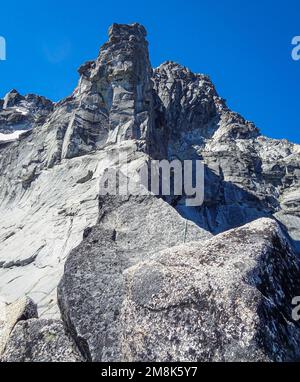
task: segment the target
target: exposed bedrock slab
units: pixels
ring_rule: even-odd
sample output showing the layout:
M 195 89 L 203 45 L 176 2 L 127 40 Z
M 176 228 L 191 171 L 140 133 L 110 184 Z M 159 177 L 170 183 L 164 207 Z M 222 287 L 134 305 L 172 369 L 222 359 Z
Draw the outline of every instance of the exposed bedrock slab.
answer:
M 32 182 L 28 188 L 24 189 L 21 180 L 16 180 L 15 187 L 16 194 L 6 199 L 0 206 L 2 222 L 0 229 L 0 295 L 6 302 L 10 303 L 27 294 L 38 304 L 39 314 L 42 318 L 59 318 L 56 294 L 56 289 L 63 272 L 65 260 L 70 251 L 82 241 L 85 229 L 93 226 L 97 223 L 99 216 L 99 196 L 100 180 L 106 168 L 120 165 L 118 153 L 124 152 L 130 161 L 130 166 L 134 169 L 147 159 L 146 155 L 136 150 L 136 144 L 131 140 L 115 147 L 111 146 L 105 150 L 83 157 L 66 160 L 50 169 L 45 170 Z

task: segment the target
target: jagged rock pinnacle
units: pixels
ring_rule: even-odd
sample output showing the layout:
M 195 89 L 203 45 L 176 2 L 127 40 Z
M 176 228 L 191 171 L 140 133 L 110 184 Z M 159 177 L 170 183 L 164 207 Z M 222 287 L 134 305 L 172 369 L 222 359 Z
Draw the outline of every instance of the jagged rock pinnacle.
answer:
M 138 23 L 128 24 L 120 24 L 114 23 L 109 29 L 109 38 L 111 42 L 113 39 L 117 39 L 118 42 L 122 39 L 130 39 L 134 38 L 131 36 L 135 36 L 141 38 L 139 39 L 143 39 L 147 36 L 147 32 L 145 28 L 145 27 Z

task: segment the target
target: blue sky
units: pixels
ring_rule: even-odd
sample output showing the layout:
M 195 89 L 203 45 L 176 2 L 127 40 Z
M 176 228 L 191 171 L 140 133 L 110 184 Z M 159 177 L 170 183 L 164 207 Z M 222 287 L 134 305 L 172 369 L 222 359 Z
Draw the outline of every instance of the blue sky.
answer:
M 193 71 L 208 74 L 215 84 L 220 95 L 227 100 L 230 107 L 255 123 L 265 135 L 277 138 L 285 138 L 300 143 L 300 121 L 299 117 L 300 61 L 293 61 L 291 57 L 292 38 L 300 34 L 300 2 L 296 0 L 277 1 L 265 0 L 240 1 L 236 0 L 127 0 L 101 1 L 55 0 L 33 1 L 28 0 L 24 2 L 2 2 L 0 18 L 0 35 L 5 37 L 7 44 L 7 61 L 0 61 L 0 97 L 14 87 L 22 93 L 37 93 L 58 100 L 70 94 L 76 85 L 78 79 L 77 68 L 84 62 L 96 57 L 100 47 L 107 39 L 107 29 L 113 22 L 124 23 L 140 22 L 147 28 L 152 65 L 157 66 L 164 61 L 173 60 L 191 68 Z

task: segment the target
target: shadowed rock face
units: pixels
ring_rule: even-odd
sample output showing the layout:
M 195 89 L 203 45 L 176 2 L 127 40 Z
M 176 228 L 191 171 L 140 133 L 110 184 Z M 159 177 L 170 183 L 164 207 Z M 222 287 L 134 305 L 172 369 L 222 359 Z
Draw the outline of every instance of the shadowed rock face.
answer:
M 102 47 L 96 60 L 87 62 L 79 68 L 80 80 L 72 95 L 55 104 L 41 97 L 32 95 L 22 96 L 16 91 L 11 91 L 0 103 L 0 134 L 26 129 L 18 140 L 0 142 L 0 295 L 8 304 L 26 294 L 36 301 L 41 318 L 58 318 L 60 314 L 57 304 L 57 286 L 64 272 L 64 264 L 71 253 L 60 288 L 60 304 L 65 322 L 87 359 L 112 359 L 139 357 L 124 347 L 119 335 L 121 308 L 131 304 L 127 295 L 124 271 L 162 250 L 190 241 L 209 239 L 212 234 L 218 234 L 263 217 L 276 218 L 296 249 L 300 250 L 300 159 L 300 146 L 283 140 L 274 140 L 261 136 L 255 125 L 229 109 L 207 76 L 193 73 L 188 69 L 173 62 L 166 62 L 153 71 L 150 64 L 145 28 L 138 24 L 126 25 L 114 24 L 109 31 L 109 41 Z M 100 180 L 106 168 L 115 166 L 120 152 L 127 152 L 131 172 L 153 159 L 201 159 L 205 164 L 205 196 L 203 206 L 186 208 L 184 198 L 172 197 L 165 200 L 148 196 L 140 199 L 102 199 L 100 195 Z M 72 309 L 72 288 L 78 291 L 78 298 L 84 299 L 83 277 L 81 268 L 88 269 L 87 290 L 93 294 L 92 302 L 75 304 L 76 310 Z M 81 320 L 82 311 L 91 309 L 104 317 L 97 327 L 97 319 L 93 316 L 86 322 Z M 287 359 L 295 354 L 284 352 L 272 358 Z M 149 353 L 153 358 L 168 358 L 162 345 L 161 355 Z M 107 300 L 103 303 L 107 284 L 112 285 Z M 267 351 L 257 351 L 257 357 L 268 358 Z M 188 354 L 174 351 L 169 358 Z M 94 271 L 106 275 L 95 280 Z M 160 278 L 150 275 L 153 279 L 153 289 Z M 280 264 L 273 267 L 275 273 L 280 272 Z M 86 261 L 90 256 L 93 265 L 91 269 Z M 211 357 L 200 352 L 197 357 Z M 128 310 L 128 317 L 137 313 Z M 121 285 L 120 290 L 115 289 L 114 285 Z M 103 337 L 95 335 L 97 330 Z
M 172 62 L 166 62 L 154 71 L 153 79 L 155 91 L 161 101 L 161 114 L 160 119 L 166 127 L 167 135 L 167 151 L 169 159 L 202 159 L 206 165 L 205 202 L 200 208 L 184 208 L 182 200 L 172 203 L 183 216 L 194 221 L 204 229 L 217 233 L 242 225 L 261 217 L 275 215 L 288 230 L 294 241 L 295 246 L 299 251 L 300 227 L 299 195 L 300 177 L 300 147 L 285 140 L 275 140 L 261 136 L 255 125 L 228 109 L 224 100 L 220 98 L 209 78 L 204 75 L 194 74 L 188 69 Z

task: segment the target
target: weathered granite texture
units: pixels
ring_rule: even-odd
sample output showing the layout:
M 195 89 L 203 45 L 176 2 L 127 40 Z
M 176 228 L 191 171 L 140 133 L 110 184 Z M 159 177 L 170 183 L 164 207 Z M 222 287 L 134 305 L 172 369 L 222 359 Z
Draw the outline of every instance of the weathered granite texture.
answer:
M 23 321 L 17 324 L 11 335 L 1 360 L 3 362 L 82 362 L 83 359 L 72 341 L 65 332 L 62 322 L 53 320 L 46 320 L 30 319 L 32 320 Z
M 85 358 L 90 361 L 163 361 L 167 362 L 190 361 L 255 361 L 260 362 L 279 361 L 295 361 L 300 359 L 300 324 L 292 320 L 292 298 L 300 294 L 299 259 L 292 250 L 278 224 L 272 219 L 261 219 L 247 225 L 197 243 L 188 241 L 197 234 L 191 226 L 187 243 L 159 252 L 161 248 L 169 245 L 168 239 L 156 248 L 144 243 L 144 235 L 150 234 L 150 243 L 157 242 L 153 238 L 153 231 L 146 226 L 134 229 L 131 236 L 126 233 L 126 224 L 122 225 L 125 232 L 108 228 L 109 224 L 101 223 L 88 233 L 83 243 L 72 252 L 67 261 L 58 296 L 63 319 Z M 137 200 L 113 209 L 113 215 L 119 222 L 131 217 L 125 212 L 134 210 L 139 213 L 153 200 Z M 162 231 L 162 238 L 166 237 L 163 231 L 166 221 L 162 218 L 154 231 Z
M 35 303 L 31 299 L 24 297 L 9 305 L 7 305 L 1 301 L 0 306 L 0 358 L 3 353 L 6 347 L 9 338 L 12 331 L 17 323 L 21 321 L 27 320 L 33 318 L 38 318 L 37 307 Z

